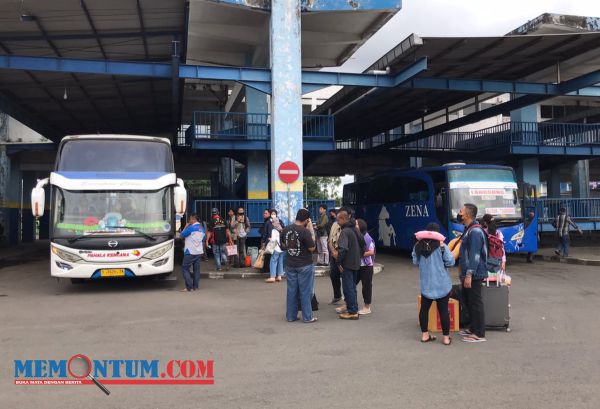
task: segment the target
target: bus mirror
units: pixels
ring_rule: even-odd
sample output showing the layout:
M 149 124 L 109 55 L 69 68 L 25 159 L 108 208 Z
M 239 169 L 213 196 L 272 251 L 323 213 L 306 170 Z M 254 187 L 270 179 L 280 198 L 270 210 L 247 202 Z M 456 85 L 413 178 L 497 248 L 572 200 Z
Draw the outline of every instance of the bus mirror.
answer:
M 174 199 L 175 211 L 177 214 L 181 214 L 185 213 L 186 209 L 187 199 L 187 193 L 183 185 L 183 181 L 181 179 L 177 179 L 177 185 L 174 189 Z
M 41 217 L 44 215 L 45 197 L 45 193 L 44 188 L 37 187 L 32 190 L 31 201 L 33 216 L 37 218 L 37 217 Z

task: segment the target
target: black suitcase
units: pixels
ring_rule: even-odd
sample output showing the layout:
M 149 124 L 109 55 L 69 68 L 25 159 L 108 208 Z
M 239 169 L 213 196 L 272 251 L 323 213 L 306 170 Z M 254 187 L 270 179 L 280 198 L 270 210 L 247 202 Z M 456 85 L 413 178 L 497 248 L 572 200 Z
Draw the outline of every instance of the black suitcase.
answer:
M 459 301 L 459 322 L 460 328 L 468 328 L 470 321 L 468 309 L 464 300 L 462 296 L 462 288 L 460 284 L 456 285 L 453 285 L 451 292 L 450 297 L 458 301 Z
M 317 295 L 313 293 L 312 300 L 311 298 L 311 303 L 312 311 L 318 311 L 318 302 L 316 296 Z M 300 297 L 298 297 L 298 310 L 301 311 L 302 311 L 301 302 Z
M 484 306 L 486 329 L 503 329 L 510 333 L 510 314 L 509 291 L 509 286 L 501 285 L 497 282 L 484 282 L 482 285 L 482 297 Z

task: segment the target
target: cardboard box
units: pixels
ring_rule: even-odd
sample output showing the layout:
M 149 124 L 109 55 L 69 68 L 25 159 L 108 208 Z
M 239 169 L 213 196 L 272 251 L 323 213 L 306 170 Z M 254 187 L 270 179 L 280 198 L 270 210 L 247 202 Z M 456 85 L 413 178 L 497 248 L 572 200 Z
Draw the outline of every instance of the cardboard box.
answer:
M 448 306 L 450 315 L 450 331 L 455 332 L 459 331 L 459 301 L 450 297 Z M 441 324 L 436 302 L 434 301 L 431 306 L 429 312 L 429 317 L 428 328 L 430 332 L 442 332 Z M 419 294 L 418 299 L 418 311 L 420 311 L 421 301 L 421 297 Z

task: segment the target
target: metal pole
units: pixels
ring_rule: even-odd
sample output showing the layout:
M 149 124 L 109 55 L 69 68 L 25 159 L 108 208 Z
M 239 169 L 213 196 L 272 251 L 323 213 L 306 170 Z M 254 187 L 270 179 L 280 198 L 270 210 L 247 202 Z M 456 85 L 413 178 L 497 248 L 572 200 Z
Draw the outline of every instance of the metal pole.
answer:
M 291 225 L 292 223 L 292 219 L 291 212 L 292 214 L 291 207 L 291 186 L 288 182 L 287 187 L 287 193 L 288 221 L 288 225 Z

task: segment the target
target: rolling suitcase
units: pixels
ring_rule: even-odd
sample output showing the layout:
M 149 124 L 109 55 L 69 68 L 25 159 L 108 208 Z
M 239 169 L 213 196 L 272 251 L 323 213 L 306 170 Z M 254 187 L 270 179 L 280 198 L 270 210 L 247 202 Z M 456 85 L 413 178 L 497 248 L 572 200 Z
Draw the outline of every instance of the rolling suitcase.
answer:
M 510 333 L 510 314 L 509 291 L 509 287 L 505 285 L 500 285 L 499 281 L 491 282 L 487 279 L 482 285 L 482 297 L 484 306 L 486 329 L 503 329 Z

